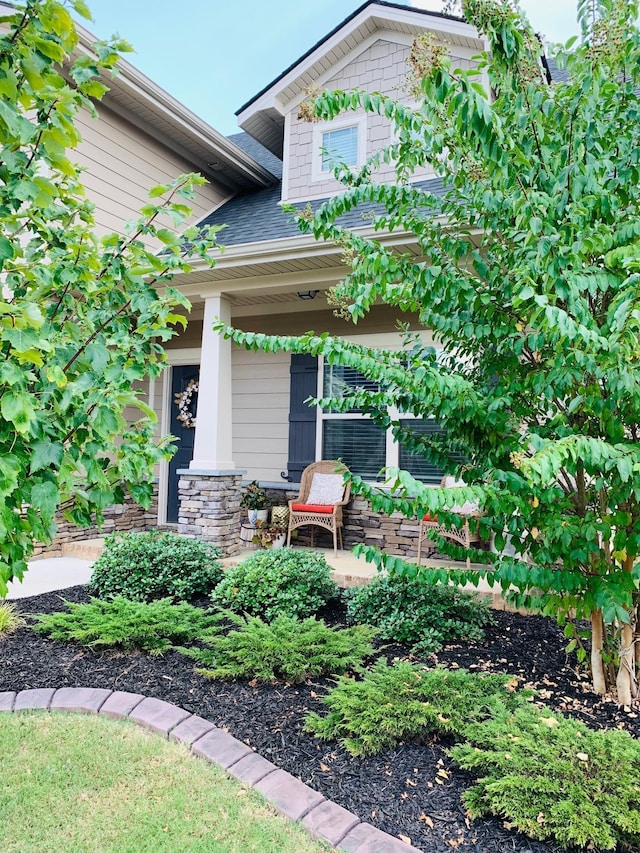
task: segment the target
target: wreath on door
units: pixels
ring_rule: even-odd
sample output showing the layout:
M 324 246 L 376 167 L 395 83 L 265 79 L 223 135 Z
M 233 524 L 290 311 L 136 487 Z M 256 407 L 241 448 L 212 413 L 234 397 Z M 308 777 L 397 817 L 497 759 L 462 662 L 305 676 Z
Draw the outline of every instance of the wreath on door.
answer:
M 199 381 L 195 379 L 191 379 L 183 391 L 176 393 L 174 399 L 178 409 L 177 420 L 187 429 L 194 429 L 196 424 L 196 419 L 195 412 L 193 408 L 194 398 L 198 394 L 199 388 Z

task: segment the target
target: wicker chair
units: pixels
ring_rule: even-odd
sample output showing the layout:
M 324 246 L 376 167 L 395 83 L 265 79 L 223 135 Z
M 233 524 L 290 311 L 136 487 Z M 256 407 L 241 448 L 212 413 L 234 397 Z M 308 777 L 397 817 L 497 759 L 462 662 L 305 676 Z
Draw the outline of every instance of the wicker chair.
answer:
M 482 540 L 477 530 L 472 531 L 467 520 L 465 520 L 463 526 L 459 528 L 454 527 L 448 528 L 438 521 L 437 517 L 431 517 L 427 515 L 420 520 L 417 559 L 417 564 L 420 565 L 422 556 L 423 541 L 431 538 L 430 533 L 434 531 L 436 535 L 452 540 L 470 550 L 471 544 L 479 544 Z M 441 487 L 447 486 L 447 478 L 444 476 L 441 482 Z M 467 555 L 467 568 L 470 568 L 470 557 Z M 473 517 L 480 515 L 479 511 L 471 514 Z
M 287 546 L 291 541 L 291 533 L 294 529 L 307 525 L 311 526 L 311 545 L 314 546 L 314 527 L 321 527 L 331 532 L 333 536 L 334 553 L 337 557 L 337 544 L 339 539 L 341 550 L 343 546 L 342 534 L 343 518 L 342 508 L 348 503 L 350 496 L 350 483 L 343 487 L 341 499 L 334 503 L 309 503 L 309 497 L 312 492 L 313 479 L 315 474 L 326 475 L 340 475 L 347 470 L 340 462 L 323 460 L 312 464 L 305 468 L 301 476 L 300 491 L 298 497 L 289 502 L 289 521 L 287 537 Z

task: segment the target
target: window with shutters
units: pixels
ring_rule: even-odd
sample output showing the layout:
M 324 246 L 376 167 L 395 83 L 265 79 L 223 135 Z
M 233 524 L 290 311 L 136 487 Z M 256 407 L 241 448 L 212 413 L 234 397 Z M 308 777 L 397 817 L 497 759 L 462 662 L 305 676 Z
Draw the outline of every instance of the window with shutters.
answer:
M 329 459 L 341 459 L 351 471 L 369 481 L 379 482 L 383 479 L 379 472 L 387 466 L 400 466 L 425 483 L 439 484 L 444 472 L 430 463 L 422 456 L 414 455 L 406 448 L 396 442 L 390 432 L 385 432 L 360 410 L 354 408 L 345 413 L 331 410 L 319 411 L 318 458 Z M 343 397 L 355 389 L 377 390 L 377 384 L 350 367 L 323 363 L 320 372 L 319 393 L 324 397 Z M 443 431 L 434 419 L 417 419 L 407 416 L 400 419 L 402 424 L 419 434 L 430 435 Z

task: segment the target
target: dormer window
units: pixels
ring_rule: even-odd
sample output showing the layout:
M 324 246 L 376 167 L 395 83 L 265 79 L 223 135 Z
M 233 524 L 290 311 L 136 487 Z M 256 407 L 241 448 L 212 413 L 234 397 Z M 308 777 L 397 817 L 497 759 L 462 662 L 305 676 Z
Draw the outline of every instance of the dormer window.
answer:
M 312 181 L 317 182 L 325 182 L 333 180 L 332 170 L 339 164 L 343 164 L 349 167 L 358 167 L 364 163 L 366 156 L 367 140 L 366 135 L 367 119 L 365 115 L 350 115 L 315 124 L 313 130 L 313 142 Z
M 358 125 L 322 132 L 322 149 L 321 154 L 322 160 L 321 171 L 330 172 L 336 163 L 343 163 L 349 166 L 358 165 Z

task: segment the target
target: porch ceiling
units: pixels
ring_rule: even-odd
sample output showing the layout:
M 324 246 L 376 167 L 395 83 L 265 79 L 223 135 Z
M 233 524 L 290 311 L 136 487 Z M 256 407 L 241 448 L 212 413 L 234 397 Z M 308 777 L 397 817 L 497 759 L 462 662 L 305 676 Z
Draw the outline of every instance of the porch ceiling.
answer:
M 187 296 L 204 295 L 208 292 L 224 293 L 236 297 L 253 293 L 292 293 L 313 284 L 319 289 L 328 288 L 343 278 L 349 269 L 341 261 L 342 249 L 334 244 L 319 243 L 306 237 L 229 247 L 216 257 L 216 265 L 212 270 L 196 262 L 191 272 L 184 276 L 177 276 L 175 282 Z M 384 242 L 394 242 L 398 250 L 417 258 L 422 255 L 416 242 L 399 241 L 396 235 L 389 235 L 388 240 L 381 234 L 376 238 Z

